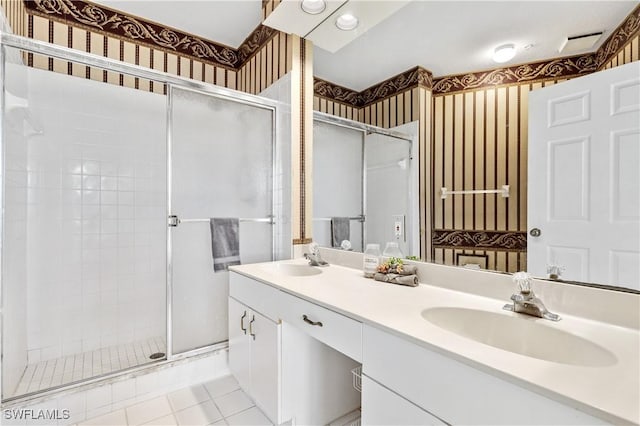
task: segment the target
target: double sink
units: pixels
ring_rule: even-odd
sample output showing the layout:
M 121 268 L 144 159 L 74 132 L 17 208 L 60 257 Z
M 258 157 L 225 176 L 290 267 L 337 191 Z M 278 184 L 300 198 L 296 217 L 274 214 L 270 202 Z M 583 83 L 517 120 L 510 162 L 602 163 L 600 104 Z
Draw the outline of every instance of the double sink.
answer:
M 592 341 L 563 330 L 560 323 L 552 326 L 547 325 L 548 320 L 511 312 L 494 312 L 486 310 L 457 307 L 432 307 L 422 311 L 421 315 L 424 320 L 444 330 L 479 343 L 513 353 L 547 361 L 577 366 L 592 367 L 604 367 L 613 365 L 618 361 L 613 353 Z M 278 262 L 264 265 L 265 269 L 271 273 L 300 278 L 315 276 L 323 273 L 323 269 L 305 264 Z

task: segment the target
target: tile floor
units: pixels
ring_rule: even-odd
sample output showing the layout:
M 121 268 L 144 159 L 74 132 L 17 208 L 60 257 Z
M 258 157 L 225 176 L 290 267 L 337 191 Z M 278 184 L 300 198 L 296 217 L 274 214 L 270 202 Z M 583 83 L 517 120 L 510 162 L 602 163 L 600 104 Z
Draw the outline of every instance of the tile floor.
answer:
M 266 416 L 254 405 L 252 401 L 239 387 L 237 382 L 233 376 L 227 376 L 209 382 L 181 389 L 162 396 L 135 404 L 80 423 L 78 426 L 92 425 L 113 426 L 163 425 L 190 425 L 194 426 L 215 425 L 271 425 Z
M 28 365 L 16 389 L 15 395 L 20 395 L 66 384 L 96 376 L 152 362 L 149 358 L 151 354 L 166 351 L 166 344 L 163 337 L 155 337 L 127 344 L 109 347 L 44 361 Z

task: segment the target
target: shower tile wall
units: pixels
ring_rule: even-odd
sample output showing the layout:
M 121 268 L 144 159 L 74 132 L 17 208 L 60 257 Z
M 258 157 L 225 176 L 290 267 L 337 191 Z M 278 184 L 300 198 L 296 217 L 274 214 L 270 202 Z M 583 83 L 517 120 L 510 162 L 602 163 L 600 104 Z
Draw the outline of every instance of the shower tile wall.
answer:
M 24 109 L 19 106 L 25 102 L 26 90 L 26 76 L 11 74 L 5 76 L 4 86 L 12 89 L 11 96 L 5 96 L 5 117 L 3 130 L 5 163 L 4 208 L 3 224 L 4 230 L 3 245 L 12 249 L 3 251 L 2 274 L 3 325 L 2 340 L 3 346 L 2 362 L 13 367 L 4 369 L 2 376 L 2 389 L 15 389 L 23 371 L 27 364 L 27 339 L 25 325 L 27 320 L 26 291 L 27 272 L 26 263 L 27 237 L 27 192 L 26 187 L 27 179 L 26 166 L 27 162 L 26 133 L 33 131 L 24 120 Z M 8 68 L 12 65 L 7 63 Z
M 29 138 L 26 170 L 28 213 L 27 257 L 28 261 L 27 314 L 28 359 L 30 363 L 165 335 L 165 260 L 166 200 L 165 97 L 157 95 L 29 68 L 29 112 L 43 133 Z

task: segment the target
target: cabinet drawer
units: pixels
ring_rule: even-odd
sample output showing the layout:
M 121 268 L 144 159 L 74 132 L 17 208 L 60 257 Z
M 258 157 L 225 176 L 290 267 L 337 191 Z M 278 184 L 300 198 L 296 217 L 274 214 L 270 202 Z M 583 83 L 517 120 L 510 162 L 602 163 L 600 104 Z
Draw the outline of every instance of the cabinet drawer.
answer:
M 362 425 L 445 425 L 447 425 L 439 419 L 374 381 L 366 376 L 362 376 Z
M 281 293 L 282 319 L 304 332 L 353 359 L 360 363 L 362 359 L 362 324 L 352 319 L 323 307 L 286 293 Z
M 229 295 L 244 304 L 268 318 L 276 322 L 280 319 L 279 311 L 279 303 L 281 292 L 277 289 L 261 282 L 247 277 L 232 271 L 229 272 Z
M 461 362 L 370 326 L 363 326 L 363 373 L 391 390 L 450 424 L 484 424 L 501 425 L 532 424 L 597 425 L 605 422 L 575 409 L 506 381 Z

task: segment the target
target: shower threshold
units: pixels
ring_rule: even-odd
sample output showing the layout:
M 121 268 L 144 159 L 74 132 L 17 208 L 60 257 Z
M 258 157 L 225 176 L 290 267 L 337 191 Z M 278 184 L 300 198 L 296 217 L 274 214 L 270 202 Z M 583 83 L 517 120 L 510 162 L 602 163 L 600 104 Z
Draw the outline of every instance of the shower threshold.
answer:
M 154 354 L 166 352 L 166 343 L 164 337 L 154 337 L 130 343 L 112 346 L 47 360 L 27 365 L 22 377 L 13 395 L 8 395 L 4 397 L 11 397 L 44 390 L 69 384 L 101 375 L 112 373 L 129 368 L 161 360 L 162 358 L 149 358 Z

